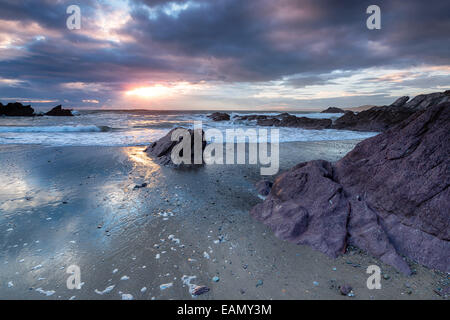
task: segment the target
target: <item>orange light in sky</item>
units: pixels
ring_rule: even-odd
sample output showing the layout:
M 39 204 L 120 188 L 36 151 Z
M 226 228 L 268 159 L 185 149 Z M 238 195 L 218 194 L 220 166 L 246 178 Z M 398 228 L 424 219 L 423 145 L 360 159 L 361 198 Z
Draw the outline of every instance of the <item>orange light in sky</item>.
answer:
M 161 85 L 158 84 L 153 86 L 136 88 L 126 92 L 126 95 L 131 96 L 136 96 L 144 98 L 159 97 L 167 95 L 171 90 L 170 88 L 165 86 Z
M 179 83 L 167 85 L 157 84 L 151 86 L 139 87 L 130 90 L 125 92 L 125 96 L 133 96 L 143 98 L 159 98 L 169 96 L 174 96 L 181 95 L 189 93 L 194 90 L 201 88 L 201 85 L 188 83 L 189 82 L 177 82 Z

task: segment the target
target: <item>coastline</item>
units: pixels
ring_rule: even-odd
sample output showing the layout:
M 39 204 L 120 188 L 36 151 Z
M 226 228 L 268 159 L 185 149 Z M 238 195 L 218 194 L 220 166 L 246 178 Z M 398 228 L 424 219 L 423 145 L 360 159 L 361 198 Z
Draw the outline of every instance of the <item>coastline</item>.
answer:
M 356 299 L 442 299 L 433 291 L 446 276 L 414 264 L 415 275 L 407 277 L 364 253 L 354 250 L 334 260 L 308 247 L 295 245 L 279 240 L 267 228 L 250 217 L 249 210 L 260 201 L 253 185 L 260 179 L 259 166 L 241 165 L 209 165 L 195 170 L 175 170 L 156 165 L 143 151 L 144 147 L 46 147 L 34 145 L 1 145 L 0 160 L 4 167 L 1 174 L 4 193 L 0 197 L 0 228 L 5 231 L 0 237 L 2 282 L 0 286 L 0 298 L 5 299 L 97 299 L 121 299 L 121 294 L 131 294 L 136 299 L 192 299 L 187 283 L 182 280 L 183 276 L 196 277 L 190 283 L 210 287 L 210 291 L 196 299 L 351 299 L 340 294 L 332 285 L 349 284 L 354 288 Z M 345 141 L 293 142 L 280 144 L 280 173 L 300 162 L 316 159 L 336 161 L 352 149 L 358 140 Z M 367 290 L 365 269 L 372 264 L 378 264 L 387 278 L 382 279 L 382 290 Z M 66 268 L 73 264 L 80 265 L 82 290 L 68 290 Z M 148 184 L 147 188 L 133 189 L 144 182 Z M 112 285 L 112 292 L 97 294 Z M 171 284 L 167 289 L 161 289 L 160 285 Z M 211 281 L 214 276 L 220 277 L 218 282 Z

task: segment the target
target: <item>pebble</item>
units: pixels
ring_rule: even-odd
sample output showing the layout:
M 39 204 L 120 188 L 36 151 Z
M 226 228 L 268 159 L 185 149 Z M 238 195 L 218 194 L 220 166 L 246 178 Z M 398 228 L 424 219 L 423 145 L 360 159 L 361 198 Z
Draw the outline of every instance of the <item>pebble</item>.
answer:
M 212 279 L 213 282 L 219 282 L 220 280 L 221 279 L 217 276 L 214 276 Z
M 196 286 L 192 291 L 192 295 L 197 296 L 201 295 L 210 291 L 210 289 L 208 287 L 204 286 Z
M 339 290 L 342 295 L 349 295 L 352 291 L 352 287 L 350 285 L 346 284 L 345 284 L 341 286 L 340 286 Z

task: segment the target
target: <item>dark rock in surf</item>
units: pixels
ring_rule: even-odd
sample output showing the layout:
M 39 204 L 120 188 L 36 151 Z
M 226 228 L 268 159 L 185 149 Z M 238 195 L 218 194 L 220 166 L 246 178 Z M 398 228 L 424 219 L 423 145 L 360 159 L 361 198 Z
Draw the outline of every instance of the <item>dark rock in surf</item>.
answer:
M 329 119 L 315 119 L 304 117 L 297 117 L 293 115 L 285 114 L 279 118 L 275 117 L 268 117 L 261 119 L 257 119 L 257 125 L 264 126 L 292 127 L 308 129 L 321 129 L 330 128 L 333 122 Z
M 67 109 L 63 109 L 61 105 L 59 105 L 55 107 L 48 112 L 43 115 L 50 116 L 73 116 L 72 111 L 72 110 Z
M 14 102 L 16 103 L 9 103 L 6 105 L 4 105 L 0 103 L 0 116 L 18 116 L 27 117 L 34 116 L 34 109 L 29 105 L 24 105 L 18 102 Z
M 230 119 L 230 115 L 226 113 L 219 112 L 216 112 L 207 116 L 212 119 L 214 121 L 229 121 Z
M 278 237 L 299 244 L 306 244 L 333 257 L 343 254 L 348 245 L 356 246 L 406 274 L 412 273 L 402 255 L 431 268 L 450 273 L 450 216 L 447 211 L 450 206 L 450 130 L 450 103 L 441 103 L 417 112 L 404 121 L 383 133 L 359 143 L 351 152 L 335 164 L 319 160 L 299 164 L 277 177 L 267 199 L 251 209 L 251 215 L 271 228 Z

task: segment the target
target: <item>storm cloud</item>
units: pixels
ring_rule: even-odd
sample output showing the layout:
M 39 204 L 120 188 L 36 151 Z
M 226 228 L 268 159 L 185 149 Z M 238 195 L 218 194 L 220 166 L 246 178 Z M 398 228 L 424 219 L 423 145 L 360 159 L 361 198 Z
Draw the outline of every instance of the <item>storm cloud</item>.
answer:
M 82 101 L 98 101 L 110 106 L 132 85 L 170 84 L 181 82 L 210 85 L 217 89 L 207 99 L 226 99 L 215 92 L 233 87 L 233 93 L 241 96 L 238 101 L 250 106 L 275 104 L 297 106 L 299 99 L 304 105 L 308 96 L 333 103 L 332 97 L 318 95 L 319 86 L 340 86 L 344 79 L 366 79 L 364 87 L 341 88 L 342 94 L 336 94 L 336 104 L 345 97 L 345 103 L 354 96 L 354 104 L 374 98 L 374 103 L 385 101 L 378 88 L 369 89 L 375 82 L 368 78 L 380 79 L 379 69 L 396 74 L 399 70 L 422 68 L 401 83 L 386 76 L 384 86 L 386 100 L 404 88 L 425 89 L 448 88 L 450 49 L 448 44 L 450 3 L 443 1 L 377 1 L 381 9 L 382 30 L 367 30 L 366 25 L 366 9 L 374 1 L 274 0 L 194 0 L 176 1 L 154 0 L 104 1 L 78 1 L 82 14 L 82 30 L 70 30 L 66 29 L 66 9 L 74 1 L 21 1 L 3 0 L 0 5 L 0 99 L 27 98 L 62 101 L 71 106 L 83 107 Z M 270 91 L 287 92 L 292 88 L 292 93 L 274 97 L 257 89 L 271 87 Z M 195 108 L 196 97 L 188 96 L 190 102 Z M 368 71 L 372 74 L 357 78 Z M 313 93 L 306 92 L 313 86 Z

